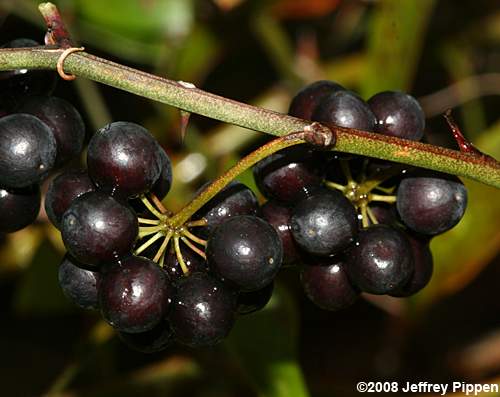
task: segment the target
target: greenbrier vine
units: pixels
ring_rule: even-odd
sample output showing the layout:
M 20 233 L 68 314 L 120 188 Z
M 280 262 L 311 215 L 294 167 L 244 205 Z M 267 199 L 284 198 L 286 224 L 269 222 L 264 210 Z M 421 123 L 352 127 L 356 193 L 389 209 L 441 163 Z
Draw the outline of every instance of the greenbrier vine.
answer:
M 65 73 L 93 80 L 138 95 L 176 107 L 183 111 L 195 113 L 250 129 L 277 136 L 281 136 L 304 130 L 310 122 L 272 111 L 248 105 L 203 91 L 188 83 L 173 81 L 122 65 L 80 51 L 69 54 L 64 61 L 64 69 Z M 448 173 L 470 178 L 495 187 L 500 188 L 500 163 L 492 158 L 478 154 L 457 151 L 418 142 L 409 141 L 354 129 L 328 125 L 336 138 L 335 151 L 364 155 Z M 56 69 L 62 53 L 67 49 L 51 46 L 0 50 L 0 70 L 25 69 Z M 40 7 L 45 19 L 50 21 L 52 14 L 58 10 L 48 2 Z

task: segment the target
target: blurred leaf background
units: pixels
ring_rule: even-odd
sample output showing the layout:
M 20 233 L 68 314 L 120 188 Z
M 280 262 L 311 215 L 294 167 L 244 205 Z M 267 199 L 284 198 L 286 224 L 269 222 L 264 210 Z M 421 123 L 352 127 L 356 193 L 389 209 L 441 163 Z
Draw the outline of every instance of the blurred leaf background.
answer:
M 240 319 L 227 342 L 212 349 L 188 350 L 179 345 L 159 354 L 145 356 L 127 350 L 96 314 L 80 311 L 67 302 L 57 284 L 57 267 L 64 251 L 59 237 L 42 212 L 35 226 L 0 238 L 0 394 L 7 396 L 264 396 L 268 397 L 355 396 L 355 382 L 384 380 L 444 382 L 458 381 L 498 383 L 500 376 L 500 191 L 466 180 L 470 201 L 466 216 L 456 228 L 432 241 L 436 272 L 429 286 L 413 298 L 404 300 L 368 296 L 341 313 L 328 313 L 314 307 L 299 290 L 298 269 L 285 269 L 279 277 L 275 295 L 265 311 Z M 194 82 L 198 87 L 220 95 L 283 112 L 298 88 L 317 79 L 331 79 L 361 93 L 366 99 L 380 90 L 403 89 L 419 98 L 428 118 L 426 140 L 435 144 L 454 147 L 441 113 L 450 107 L 467 136 L 484 152 L 500 157 L 500 3 L 495 0 L 224 0 L 61 0 L 57 3 L 75 39 L 89 52 L 172 79 Z M 89 134 L 112 120 L 129 120 L 143 124 L 155 134 L 174 161 L 175 184 L 165 203 L 172 211 L 180 208 L 203 182 L 219 174 L 265 138 L 255 132 L 196 116 L 192 116 L 185 142 L 179 140 L 179 114 L 175 109 L 78 78 L 74 83 L 60 82 L 55 95 L 68 99 L 82 111 Z M 44 28 L 34 0 L 0 0 L 0 33 L 2 43 L 21 36 L 43 41 Z M 253 188 L 252 173 L 245 173 L 240 179 Z

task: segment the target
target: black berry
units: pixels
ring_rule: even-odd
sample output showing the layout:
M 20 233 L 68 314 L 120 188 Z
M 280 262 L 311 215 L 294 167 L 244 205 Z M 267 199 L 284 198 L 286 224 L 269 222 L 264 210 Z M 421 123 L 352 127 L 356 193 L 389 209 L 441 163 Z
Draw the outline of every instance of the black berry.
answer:
M 170 306 L 174 290 L 165 272 L 156 264 L 147 258 L 135 256 L 129 256 L 116 263 L 109 265 L 103 270 L 99 286 L 99 300 L 102 314 L 105 320 L 116 329 L 129 333 L 141 333 L 152 329 L 163 320 Z
M 97 265 L 102 263 L 111 262 L 130 252 L 136 239 L 138 231 L 138 225 L 136 216 L 130 208 L 120 203 L 105 193 L 99 192 L 88 192 L 75 199 L 63 216 L 61 224 L 61 232 L 64 243 L 70 254 L 83 263 Z
M 152 135 L 142 126 L 129 122 L 114 122 L 100 129 L 91 139 L 88 146 L 87 163 L 89 174 L 96 185 L 111 193 L 124 197 L 133 197 L 150 190 L 160 176 L 164 163 L 162 159 L 161 148 Z
M 423 136 L 425 125 L 425 115 L 417 100 L 413 97 L 405 93 L 396 91 L 387 91 L 376 94 L 367 101 L 376 118 L 375 132 L 406 139 L 419 141 Z
M 39 212 L 41 199 L 40 190 L 38 184 L 27 188 L 17 189 L 5 189 L 0 187 L 0 232 L 9 233 L 17 231 L 25 227 L 34 222 L 37 217 Z
M 60 228 L 60 223 L 64 213 L 75 199 L 83 194 L 94 190 L 95 188 L 90 178 L 85 170 L 69 170 L 62 173 L 52 180 L 48 188 L 45 198 L 45 209 L 50 221 L 58 228 Z
M 54 164 L 56 153 L 56 141 L 52 132 L 48 126 L 33 115 L 17 113 L 0 118 L 0 185 L 6 187 L 19 188 L 28 186 L 39 183 L 47 176 Z
M 346 265 L 345 262 L 336 258 L 329 259 L 317 260 L 312 263 L 308 263 L 304 268 L 301 274 L 301 281 L 304 291 L 310 300 L 320 308 L 333 311 L 342 309 L 351 305 L 355 302 L 359 295 L 359 290 L 353 286 L 348 277 L 345 270 Z
M 409 241 L 403 232 L 386 225 L 374 225 L 359 232 L 356 242 L 346 254 L 347 270 L 350 280 L 363 291 L 374 294 L 387 294 L 398 290 L 404 286 L 409 279 L 414 269 L 413 258 Z
M 355 209 L 348 199 L 343 196 L 340 192 L 331 190 L 321 190 L 321 191 L 299 202 L 293 210 L 291 220 L 292 233 L 295 240 L 302 249 L 314 255 L 326 256 L 334 254 L 339 252 L 346 248 L 353 240 L 357 232 L 357 217 Z
M 209 266 L 222 280 L 244 291 L 249 291 L 261 289 L 272 281 L 278 272 L 282 262 L 283 251 L 281 241 L 274 228 L 265 221 L 259 218 L 251 216 L 238 216 L 230 219 L 216 228 L 208 241 L 206 252 Z
M 98 298 L 98 293 L 99 273 L 85 268 L 83 264 L 78 263 L 75 259 L 70 257 L 69 255 L 65 255 L 59 267 L 58 277 L 60 285 L 64 294 L 75 304 L 85 309 L 98 309 L 99 305 Z
M 450 229 L 457 224 L 464 215 L 467 203 L 467 192 L 465 187 L 457 177 L 438 174 L 429 174 L 426 176 L 414 176 L 403 179 L 398 187 L 396 204 L 398 212 L 403 222 L 411 229 L 419 233 L 429 235 L 435 235 L 440 234 Z
M 194 347 L 215 345 L 228 335 L 234 323 L 237 294 L 227 286 L 207 273 L 193 273 L 188 277 L 182 278 L 177 285 L 177 293 L 174 299 L 171 313 L 169 317 L 176 339 L 185 344 Z

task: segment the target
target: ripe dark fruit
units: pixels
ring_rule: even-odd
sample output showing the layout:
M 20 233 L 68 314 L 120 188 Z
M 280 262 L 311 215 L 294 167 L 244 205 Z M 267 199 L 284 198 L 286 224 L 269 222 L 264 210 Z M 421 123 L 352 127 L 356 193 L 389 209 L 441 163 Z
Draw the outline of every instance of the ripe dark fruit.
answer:
M 173 331 L 177 340 L 192 347 L 211 346 L 216 344 L 228 335 L 234 323 L 237 294 L 227 286 L 207 273 L 194 273 L 188 277 L 181 278 L 177 285 L 177 293 L 173 301 L 173 306 L 169 317 Z
M 314 255 L 325 256 L 331 255 L 339 252 L 347 247 L 353 240 L 357 232 L 357 216 L 354 208 L 348 199 L 345 198 L 340 192 L 331 190 L 321 190 L 321 191 L 299 202 L 293 210 L 291 221 L 292 233 L 295 240 L 302 249 Z
M 157 198 L 161 200 L 166 196 L 170 189 L 172 184 L 172 167 L 171 162 L 169 158 L 164 149 L 160 147 L 160 155 L 162 163 L 161 166 L 161 172 L 157 180 L 151 189 L 151 192 L 156 195 Z
M 60 223 L 64 213 L 75 199 L 83 194 L 94 190 L 95 187 L 85 170 L 69 170 L 57 176 L 49 185 L 45 198 L 45 209 L 50 221 L 58 228 L 60 228 Z
M 314 151 L 310 150 L 307 146 L 297 146 L 281 150 L 271 155 L 257 163 L 253 169 L 254 178 L 259 189 L 265 196 L 283 202 L 294 202 L 313 193 L 321 184 L 323 174 L 321 170 L 322 164 L 319 163 Z
M 424 288 L 428 284 L 431 279 L 433 271 L 433 258 L 430 249 L 428 239 L 424 239 L 414 236 L 411 234 L 407 234 L 407 236 L 411 246 L 411 251 L 413 255 L 414 265 L 414 270 L 410 278 L 406 284 L 398 290 L 391 293 L 391 296 L 400 297 L 407 297 L 415 294 Z
M 301 282 L 305 293 L 312 302 L 322 309 L 333 311 L 345 308 L 353 304 L 359 296 L 359 290 L 352 285 L 345 271 L 346 263 L 338 259 L 327 259 L 307 264 L 304 268 L 301 274 Z
M 419 233 L 429 235 L 435 235 L 440 234 L 450 229 L 458 223 L 463 216 L 467 205 L 467 190 L 457 177 L 438 174 L 428 174 L 425 176 L 414 176 L 402 179 L 397 191 L 397 209 L 402 221 L 411 229 Z
M 63 259 L 59 267 L 58 277 L 61 288 L 66 297 L 72 301 L 75 304 L 84 309 L 98 309 L 99 305 L 98 298 L 98 293 L 99 273 L 86 269 L 74 259 L 67 254 Z
M 278 272 L 282 262 L 283 250 L 281 241 L 277 233 L 271 225 L 262 219 L 251 216 L 238 216 L 230 219 L 216 228 L 208 241 L 206 252 L 208 263 L 211 270 L 225 282 L 243 291 L 254 291 L 262 288 L 272 281 Z
M 50 95 L 55 88 L 58 76 L 56 72 L 44 70 L 38 70 L 18 69 L 11 71 L 4 71 L 0 72 L 0 91 L 2 94 L 0 97 L 0 108 L 15 111 L 19 104 L 29 96 L 38 95 Z M 11 41 L 3 45 L 2 48 L 15 48 L 40 46 L 40 44 L 33 40 L 24 38 L 20 38 Z
M 291 208 L 281 205 L 277 201 L 269 200 L 261 207 L 262 217 L 275 229 L 279 236 L 283 246 L 283 265 L 290 265 L 296 263 L 300 258 L 300 251 L 293 237 L 290 224 L 292 211 Z
M 405 93 L 396 91 L 387 91 L 376 94 L 367 101 L 376 118 L 375 132 L 406 139 L 418 141 L 423 137 L 425 125 L 425 115 L 417 100 L 413 97 Z
M 0 232 L 9 233 L 17 231 L 25 227 L 34 222 L 37 217 L 39 212 L 41 199 L 39 185 L 35 185 L 30 187 L 21 189 L 4 189 L 0 187 Z
M 120 332 L 118 333 L 119 337 L 129 348 L 142 353 L 155 353 L 166 349 L 173 341 L 173 334 L 170 325 L 167 321 L 162 321 L 149 331 L 138 333 L 132 333 Z
M 133 197 L 150 190 L 161 174 L 163 164 L 161 148 L 152 135 L 143 127 L 130 122 L 114 122 L 100 129 L 90 140 L 88 148 L 87 163 L 89 174 L 96 185 L 112 194 L 116 194 L 123 197 Z
M 239 293 L 237 303 L 237 313 L 242 315 L 249 314 L 253 313 L 260 310 L 264 308 L 271 299 L 274 287 L 274 282 L 272 282 L 261 289 L 255 291 L 247 292 L 243 292 Z
M 153 329 L 165 316 L 170 306 L 174 291 L 166 274 L 159 266 L 147 258 L 135 256 L 129 256 L 116 263 L 109 265 L 103 270 L 99 286 L 99 300 L 103 317 L 111 325 L 118 330 L 129 333 L 140 333 Z
M 327 80 L 321 80 L 308 85 L 297 93 L 292 100 L 288 113 L 289 115 L 303 119 L 312 120 L 312 115 L 321 100 L 327 95 L 340 90 L 346 90 L 341 85 Z
M 367 131 L 373 131 L 375 124 L 375 117 L 367 104 L 357 95 L 350 91 L 337 91 L 323 98 L 312 115 L 312 120 L 322 122 L 329 122 L 341 127 L 354 128 Z
M 404 232 L 386 225 L 374 225 L 359 232 L 356 244 L 351 247 L 346 256 L 346 270 L 352 282 L 365 292 L 376 294 L 387 294 L 398 290 L 404 286 L 409 279 L 414 269 L 413 258 L 410 244 Z
M 18 113 L 0 118 L 0 186 L 15 188 L 20 188 L 39 183 L 47 176 L 54 164 L 56 153 L 56 142 L 53 133 L 47 125 L 34 116 L 26 114 Z
M 60 98 L 49 96 L 39 96 L 29 98 L 21 106 L 18 111 L 24 113 L 32 114 L 48 125 L 51 129 L 54 135 L 57 145 L 57 152 L 55 164 L 57 166 L 61 165 L 76 157 L 82 151 L 85 137 L 85 127 L 82 119 L 78 111 L 68 102 Z
M 112 262 L 130 252 L 136 239 L 138 231 L 137 218 L 131 209 L 102 192 L 88 192 L 75 199 L 63 216 L 61 224 L 61 232 L 64 243 L 70 254 L 83 263 L 97 265 L 108 262 Z
M 242 215 L 258 215 L 259 211 L 259 206 L 258 201 L 254 193 L 246 185 L 234 181 L 229 184 L 192 216 L 193 221 L 203 218 L 207 220 L 207 226 L 194 229 L 194 232 L 201 237 L 207 238 L 217 226 L 223 223 L 231 217 Z M 199 190 L 202 191 L 204 187 Z

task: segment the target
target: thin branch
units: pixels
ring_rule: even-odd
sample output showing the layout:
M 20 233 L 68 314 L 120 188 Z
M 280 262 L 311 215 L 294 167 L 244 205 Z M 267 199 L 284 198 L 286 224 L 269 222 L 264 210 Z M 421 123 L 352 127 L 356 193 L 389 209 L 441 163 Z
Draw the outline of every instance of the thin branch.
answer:
M 180 109 L 276 136 L 281 136 L 304 129 L 310 122 L 272 111 L 252 106 L 222 97 L 194 88 L 188 88 L 183 84 L 121 65 L 86 53 L 82 52 L 71 54 L 65 61 L 65 72 L 89 79 L 151 99 L 174 106 Z M 457 151 L 418 142 L 410 141 L 358 130 L 328 125 L 336 137 L 335 150 L 388 160 L 471 178 L 492 186 L 500 187 L 500 165 L 497 161 Z M 22 69 L 56 69 L 57 62 L 63 50 L 43 47 L 34 47 L 21 49 L 0 49 L 0 70 Z

